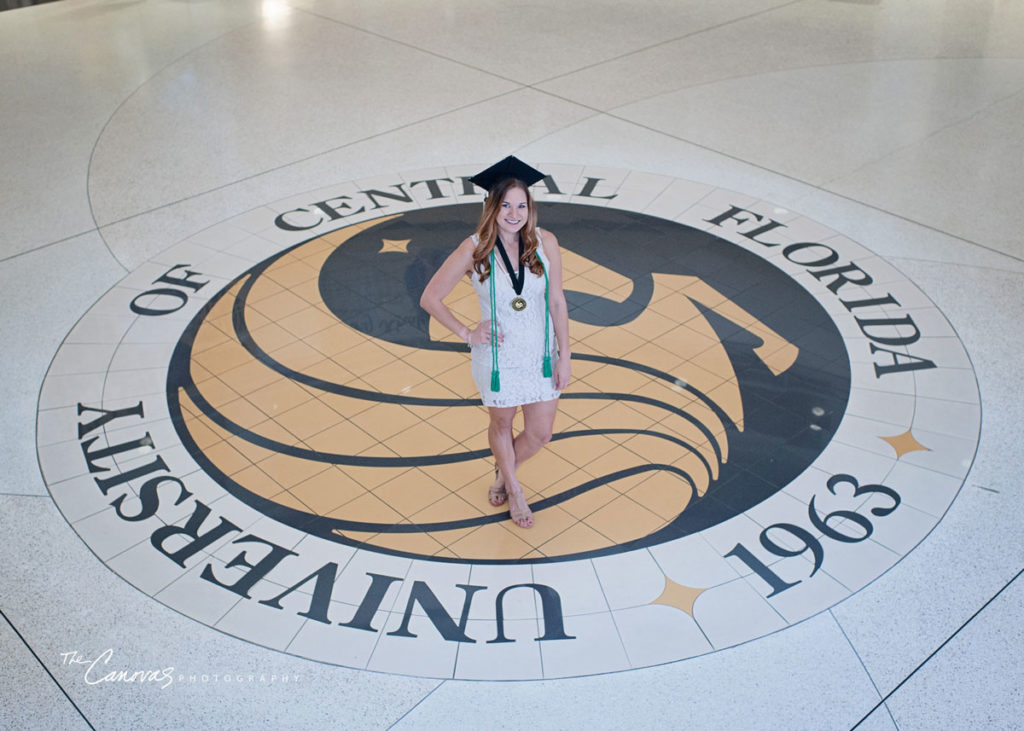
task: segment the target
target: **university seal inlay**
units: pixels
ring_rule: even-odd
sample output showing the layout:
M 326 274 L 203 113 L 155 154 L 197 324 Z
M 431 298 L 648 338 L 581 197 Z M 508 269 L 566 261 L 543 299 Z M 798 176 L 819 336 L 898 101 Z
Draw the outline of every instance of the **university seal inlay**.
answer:
M 911 282 L 863 247 L 802 216 L 709 185 L 634 173 L 608 178 L 560 166 L 535 189 L 542 224 L 561 240 L 572 342 L 573 382 L 562 398 L 553 440 L 520 474 L 537 519 L 524 531 L 485 499 L 493 464 L 487 447 L 486 415 L 472 384 L 466 347 L 429 319 L 416 303 L 434 269 L 475 224 L 480 198 L 457 169 L 377 187 L 348 184 L 246 214 L 193 237 L 126 278 L 86 313 L 56 355 L 40 397 L 39 456 L 52 496 L 78 534 L 110 568 L 155 599 L 218 630 L 293 654 L 357 668 L 440 677 L 539 678 L 606 672 L 684 659 L 759 637 L 826 609 L 883 573 L 928 534 L 953 500 L 973 459 L 980 413 L 971 364 L 948 323 Z M 448 300 L 466 323 L 477 317 L 475 296 L 466 282 Z

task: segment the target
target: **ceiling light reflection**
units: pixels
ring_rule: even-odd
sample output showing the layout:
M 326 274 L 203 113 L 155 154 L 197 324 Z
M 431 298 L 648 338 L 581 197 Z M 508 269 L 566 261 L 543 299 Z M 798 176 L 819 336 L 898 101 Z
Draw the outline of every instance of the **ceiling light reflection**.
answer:
M 281 0 L 263 0 L 261 8 L 261 14 L 264 21 L 271 25 L 281 23 L 291 13 L 291 9 L 286 3 Z

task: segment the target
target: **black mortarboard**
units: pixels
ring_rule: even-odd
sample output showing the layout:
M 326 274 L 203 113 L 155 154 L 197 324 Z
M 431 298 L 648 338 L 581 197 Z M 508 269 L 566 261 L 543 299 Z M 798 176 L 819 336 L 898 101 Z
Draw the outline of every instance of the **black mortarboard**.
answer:
M 509 156 L 504 159 L 472 177 L 470 181 L 489 192 L 494 186 L 507 179 L 512 178 L 520 180 L 528 186 L 538 182 L 544 178 L 545 174 L 530 166 L 513 156 Z

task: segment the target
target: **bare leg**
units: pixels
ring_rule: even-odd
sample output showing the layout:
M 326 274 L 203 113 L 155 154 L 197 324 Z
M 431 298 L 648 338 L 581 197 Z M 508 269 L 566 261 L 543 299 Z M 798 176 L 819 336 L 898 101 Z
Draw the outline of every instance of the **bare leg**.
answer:
M 557 412 L 558 399 L 553 399 L 549 401 L 530 403 L 522 406 L 524 418 L 524 428 L 516 440 L 515 446 L 517 467 L 534 456 L 546 445 L 551 441 L 554 420 Z
M 512 423 L 517 407 L 506 408 L 489 408 L 490 420 L 488 432 L 489 443 L 501 474 L 510 503 L 510 514 L 513 521 L 522 528 L 532 527 L 533 518 L 515 474 L 516 455 L 512 433 Z
M 524 417 L 524 429 L 520 434 L 516 435 L 513 441 L 516 470 L 524 463 L 535 455 L 550 441 L 554 419 L 557 412 L 558 399 L 549 401 L 532 403 L 522 406 Z M 492 487 L 492 493 L 504 488 L 504 478 L 500 470 Z
M 501 471 L 501 459 L 499 455 L 512 448 L 513 471 L 515 469 L 514 440 L 512 436 L 512 423 L 516 411 L 516 407 L 509 408 L 489 408 L 490 420 L 488 435 L 489 443 L 496 462 L 495 471 L 495 479 L 488 491 L 488 499 L 491 504 L 496 507 L 506 503 L 508 498 L 504 478 Z
M 512 520 L 522 527 L 529 527 L 532 523 L 532 515 L 516 476 L 517 468 L 539 452 L 550 440 L 558 403 L 557 399 L 523 405 L 524 430 L 512 440 L 511 431 L 512 420 L 515 414 L 515 408 L 501 409 L 491 409 L 491 422 L 489 430 L 489 437 L 498 467 L 498 476 L 488 492 L 492 504 L 501 505 L 508 498 Z M 511 445 L 511 460 L 506 452 Z

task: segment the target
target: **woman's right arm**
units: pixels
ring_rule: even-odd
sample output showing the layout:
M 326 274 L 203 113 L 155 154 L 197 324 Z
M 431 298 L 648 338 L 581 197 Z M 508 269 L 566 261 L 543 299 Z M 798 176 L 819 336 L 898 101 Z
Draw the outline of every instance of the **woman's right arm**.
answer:
M 462 278 L 472 271 L 474 244 L 472 238 L 466 238 L 445 261 L 427 284 L 420 299 L 420 306 L 439 322 L 460 338 L 471 345 L 481 343 L 481 336 L 475 334 L 481 327 L 471 328 L 461 322 L 443 302 Z

